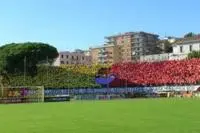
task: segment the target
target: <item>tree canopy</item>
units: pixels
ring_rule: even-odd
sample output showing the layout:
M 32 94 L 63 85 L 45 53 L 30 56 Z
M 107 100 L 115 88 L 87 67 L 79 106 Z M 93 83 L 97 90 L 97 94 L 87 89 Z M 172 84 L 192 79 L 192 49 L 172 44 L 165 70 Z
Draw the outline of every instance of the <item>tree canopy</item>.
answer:
M 200 51 L 192 51 L 192 52 L 188 54 L 188 58 L 190 59 L 195 58 L 200 58 Z
M 166 40 L 162 43 L 164 43 L 164 52 L 167 53 L 171 53 L 173 51 L 172 48 L 172 43 L 171 43 L 167 40 Z
M 190 32 L 186 34 L 185 33 L 184 38 L 192 37 L 196 35 L 195 33 L 191 32 Z
M 27 42 L 25 43 L 15 43 L 7 44 L 3 46 L 0 47 L 0 70 L 5 70 L 9 73 L 13 73 L 17 71 L 18 72 L 23 72 L 26 68 L 26 71 L 27 73 L 32 75 L 36 73 L 37 69 L 37 64 L 42 61 L 46 60 L 48 56 L 48 62 L 51 63 L 58 55 L 57 49 L 49 44 L 32 42 Z

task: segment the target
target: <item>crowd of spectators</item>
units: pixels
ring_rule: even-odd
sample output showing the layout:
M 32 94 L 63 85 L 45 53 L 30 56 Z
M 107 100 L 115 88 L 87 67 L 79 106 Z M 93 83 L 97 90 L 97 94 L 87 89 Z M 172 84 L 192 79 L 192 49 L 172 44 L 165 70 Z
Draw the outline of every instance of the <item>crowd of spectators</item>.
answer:
M 148 63 L 150 62 L 136 63 L 122 63 L 113 65 L 111 69 L 111 72 L 115 74 L 117 78 L 118 82 L 114 81 L 111 85 L 116 86 L 115 84 L 119 84 L 119 81 L 125 81 L 129 86 L 136 85 L 143 86 L 156 85 L 172 85 L 195 84 L 199 82 L 200 80 L 200 59 L 191 59 L 189 60 L 185 59 L 187 60 L 175 61 L 167 61 Z

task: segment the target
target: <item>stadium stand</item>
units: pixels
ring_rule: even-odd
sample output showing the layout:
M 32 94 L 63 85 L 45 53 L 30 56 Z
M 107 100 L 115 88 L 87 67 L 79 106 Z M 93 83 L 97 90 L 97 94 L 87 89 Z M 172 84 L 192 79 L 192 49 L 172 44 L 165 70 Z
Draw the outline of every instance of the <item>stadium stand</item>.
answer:
M 200 59 L 189 59 L 191 60 L 172 61 L 168 61 L 149 63 L 148 62 L 144 63 L 126 63 L 114 64 L 109 71 L 116 76 L 115 80 L 108 87 L 121 87 L 150 86 L 173 85 L 185 85 L 198 84 L 200 80 Z M 24 81 L 24 74 L 17 73 L 9 75 L 10 81 L 11 86 L 43 86 L 46 88 L 101 88 L 101 86 L 95 82 L 95 78 L 98 73 L 98 70 L 106 66 L 97 66 L 73 66 L 51 67 L 39 67 L 37 74 L 33 77 L 27 75 Z
M 173 61 L 168 61 L 149 63 L 126 63 L 116 64 L 112 66 L 111 71 L 113 73 L 117 76 L 117 80 L 124 80 L 127 81 L 129 86 L 139 85 L 140 86 L 148 86 L 152 85 L 156 86 L 163 85 L 172 85 L 197 84 L 200 80 L 200 59 L 193 59 L 189 60 Z M 118 83 L 119 85 L 119 81 L 118 82 L 114 81 L 111 86 L 118 86 L 114 84 Z

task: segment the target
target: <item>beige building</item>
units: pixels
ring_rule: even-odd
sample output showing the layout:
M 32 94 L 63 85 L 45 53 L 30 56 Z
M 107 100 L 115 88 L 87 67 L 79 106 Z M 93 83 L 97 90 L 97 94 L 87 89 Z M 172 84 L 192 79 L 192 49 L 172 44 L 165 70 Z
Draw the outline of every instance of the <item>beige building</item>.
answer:
M 119 48 L 120 48 L 119 46 L 111 45 L 103 45 L 99 47 L 91 48 L 90 51 L 91 59 L 93 64 L 110 64 L 117 63 L 120 61 L 120 57 L 121 59 L 119 52 L 120 54 Z
M 107 41 L 107 45 L 112 45 L 116 46 L 118 51 L 116 51 L 116 55 L 118 55 L 118 62 L 123 62 L 123 61 L 127 62 L 132 60 L 131 54 L 132 56 L 131 43 L 131 38 L 132 34 L 130 33 L 124 33 L 126 34 L 122 34 L 114 36 L 105 37 L 105 39 L 109 40 Z
M 60 52 L 58 58 L 56 58 L 55 62 L 53 64 L 54 66 L 58 66 L 66 64 L 79 64 L 90 65 L 91 63 L 91 56 L 89 55 L 89 51 L 76 50 L 75 52 L 71 52 L 67 51 L 63 52 Z
M 161 51 L 157 51 L 158 37 L 158 35 L 142 32 L 129 32 L 125 33 L 112 36 L 105 37 L 106 40 L 106 44 L 102 45 L 103 46 L 92 48 L 90 50 L 92 59 L 92 63 L 97 63 L 110 64 L 122 62 L 131 62 L 140 60 L 140 56 L 144 55 L 155 54 L 159 53 Z

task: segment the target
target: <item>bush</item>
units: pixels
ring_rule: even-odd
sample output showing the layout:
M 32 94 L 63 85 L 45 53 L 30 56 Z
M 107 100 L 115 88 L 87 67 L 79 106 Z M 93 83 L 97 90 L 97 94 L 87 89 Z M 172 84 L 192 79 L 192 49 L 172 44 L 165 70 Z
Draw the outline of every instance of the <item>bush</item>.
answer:
M 188 54 L 188 59 L 196 58 L 200 58 L 200 51 L 194 51 Z

